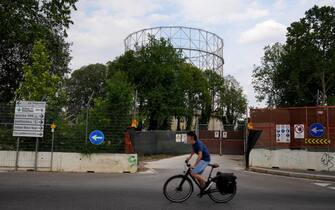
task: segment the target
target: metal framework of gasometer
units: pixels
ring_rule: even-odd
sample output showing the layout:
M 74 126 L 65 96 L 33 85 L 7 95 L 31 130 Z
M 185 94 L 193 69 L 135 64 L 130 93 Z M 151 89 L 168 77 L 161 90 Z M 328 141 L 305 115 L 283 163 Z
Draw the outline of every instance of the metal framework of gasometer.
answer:
M 161 26 L 163 27 L 158 27 L 143 29 L 132 33 L 125 38 L 124 43 L 126 51 L 131 50 L 136 50 L 136 46 L 145 46 L 149 41 L 149 35 L 153 36 L 157 39 L 163 38 L 169 40 L 175 49 L 181 50 L 184 56 L 188 62 L 194 65 L 203 70 L 208 69 L 215 71 L 223 77 L 223 67 L 224 63 L 223 54 L 223 48 L 224 44 L 223 39 L 214 33 L 204 30 L 196 28 L 185 27 L 179 26 Z

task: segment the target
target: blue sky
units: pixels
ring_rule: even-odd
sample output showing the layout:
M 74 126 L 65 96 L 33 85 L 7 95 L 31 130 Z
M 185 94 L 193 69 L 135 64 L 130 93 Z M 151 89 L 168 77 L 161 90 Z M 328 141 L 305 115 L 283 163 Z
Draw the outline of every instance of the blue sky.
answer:
M 199 28 L 213 32 L 224 39 L 224 75 L 233 75 L 242 86 L 248 99 L 249 106 L 256 106 L 261 107 L 265 104 L 256 102 L 254 91 L 251 84 L 251 76 L 254 65 L 258 65 L 263 54 L 263 47 L 278 42 L 285 42 L 286 29 L 292 22 L 297 21 L 304 16 L 304 12 L 315 5 L 321 6 L 326 5 L 335 6 L 335 0 L 209 0 L 94 0 L 79 0 L 77 6 L 78 10 L 72 13 L 74 24 L 70 27 L 68 41 L 72 42 L 72 59 L 70 67 L 74 70 L 86 65 L 96 63 L 105 63 L 124 53 L 123 39 L 129 34 L 140 29 L 159 26 L 186 26 Z

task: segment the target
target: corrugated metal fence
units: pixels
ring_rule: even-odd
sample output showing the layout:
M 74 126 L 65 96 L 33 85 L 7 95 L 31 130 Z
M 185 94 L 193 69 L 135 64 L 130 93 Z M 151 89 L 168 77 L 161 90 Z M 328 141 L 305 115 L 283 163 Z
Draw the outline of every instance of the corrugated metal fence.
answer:
M 267 109 L 251 109 L 250 112 L 251 122 L 255 130 L 262 130 L 262 133 L 254 148 L 280 149 L 304 149 L 312 151 L 335 151 L 335 107 L 331 106 L 327 106 L 323 107 L 303 107 L 289 108 Z M 288 128 L 290 130 L 285 131 L 287 136 L 287 142 L 282 142 L 279 138 L 281 134 L 280 126 Z M 317 128 L 316 124 L 321 125 Z

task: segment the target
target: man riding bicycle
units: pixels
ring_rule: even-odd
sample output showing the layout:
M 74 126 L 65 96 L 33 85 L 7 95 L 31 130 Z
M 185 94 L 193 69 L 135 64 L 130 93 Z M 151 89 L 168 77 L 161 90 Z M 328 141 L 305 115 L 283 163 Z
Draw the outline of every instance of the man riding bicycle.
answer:
M 205 178 L 201 175 L 204 171 L 207 166 L 210 162 L 210 155 L 206 146 L 202 141 L 198 139 L 196 134 L 192 131 L 187 132 L 187 143 L 192 145 L 192 149 L 193 149 L 190 155 L 186 160 L 187 162 L 191 159 L 194 154 L 198 155 L 196 162 L 191 172 L 192 177 L 193 177 L 197 180 L 200 185 L 202 189 L 203 190 L 200 191 L 205 192 L 211 187 L 212 183 L 206 183 L 206 182 Z

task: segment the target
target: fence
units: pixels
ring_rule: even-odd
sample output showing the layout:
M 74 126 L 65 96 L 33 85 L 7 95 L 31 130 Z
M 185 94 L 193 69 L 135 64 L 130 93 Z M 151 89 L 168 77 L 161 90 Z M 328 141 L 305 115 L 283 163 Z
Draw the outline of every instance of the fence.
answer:
M 82 109 L 79 114 L 71 119 L 70 120 L 65 110 L 60 107 L 54 107 L 52 108 L 47 106 L 46 110 L 43 137 L 38 139 L 38 144 L 36 138 L 26 137 L 13 137 L 13 129 L 15 108 L 15 104 L 7 104 L 5 105 L 0 105 L 0 150 L 5 151 L 29 151 L 48 152 L 52 151 L 57 152 L 96 153 L 124 153 L 124 135 L 126 128 L 130 125 L 131 119 L 131 115 L 123 108 L 125 108 L 122 104 L 114 105 L 109 105 L 107 112 L 106 109 Z M 99 145 L 94 145 L 89 142 L 88 137 L 89 133 L 94 130 L 101 130 L 105 136 L 105 140 L 103 144 Z M 57 126 L 53 134 L 51 131 L 50 125 L 54 122 Z M 0 166 L 5 164 L 0 161 Z M 51 141 L 54 134 L 54 142 Z
M 164 131 L 143 131 L 139 132 L 134 131 L 130 131 L 130 133 L 135 152 L 139 154 L 149 155 L 156 154 L 171 154 L 173 155 L 190 153 L 192 149 L 190 145 L 186 144 L 183 142 L 177 142 L 176 137 L 177 134 L 186 134 L 186 132 Z
M 210 152 L 211 153 L 216 154 L 239 155 L 244 155 L 245 129 L 245 124 L 231 125 L 222 125 L 222 130 L 209 130 L 205 129 L 209 126 L 203 125 L 199 125 L 199 137 L 207 146 Z
M 262 130 L 262 133 L 255 146 L 255 148 L 263 148 L 272 150 L 279 149 L 301 149 L 311 151 L 335 151 L 335 107 L 325 106 L 327 107 L 309 107 L 291 108 L 269 109 L 251 109 L 250 114 L 254 130 Z M 285 127 L 284 131 L 287 135 L 286 142 L 281 140 L 280 126 Z M 321 124 L 324 128 L 315 128 L 312 126 L 316 124 Z M 320 137 L 315 137 L 312 130 L 320 133 Z

